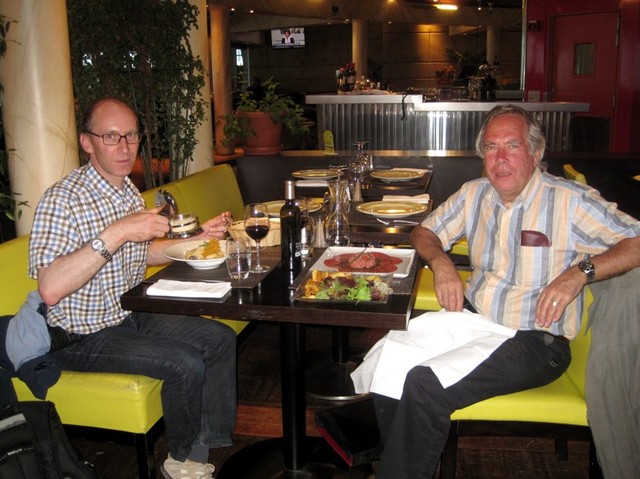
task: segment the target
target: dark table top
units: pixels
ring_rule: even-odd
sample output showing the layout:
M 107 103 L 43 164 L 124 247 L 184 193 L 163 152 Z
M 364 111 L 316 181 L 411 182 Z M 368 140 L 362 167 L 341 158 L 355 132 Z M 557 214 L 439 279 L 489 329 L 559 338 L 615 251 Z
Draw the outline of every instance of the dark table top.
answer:
M 408 278 L 393 280 L 404 282 L 404 287 L 396 289 L 401 293 L 393 293 L 385 303 L 362 302 L 358 303 L 306 302 L 294 299 L 295 286 L 306 273 L 304 268 L 297 280 L 278 264 L 254 288 L 234 287 L 228 297 L 224 300 L 146 296 L 146 290 L 153 281 L 160 277 L 189 280 L 206 279 L 202 277 L 206 272 L 193 269 L 185 263 L 173 263 L 152 277 L 128 291 L 121 298 L 121 304 L 125 310 L 188 315 L 209 315 L 229 319 L 269 321 L 321 325 L 391 329 L 405 329 L 415 301 L 415 282 L 420 260 L 415 260 Z M 307 268 L 313 264 L 313 259 L 306 263 Z

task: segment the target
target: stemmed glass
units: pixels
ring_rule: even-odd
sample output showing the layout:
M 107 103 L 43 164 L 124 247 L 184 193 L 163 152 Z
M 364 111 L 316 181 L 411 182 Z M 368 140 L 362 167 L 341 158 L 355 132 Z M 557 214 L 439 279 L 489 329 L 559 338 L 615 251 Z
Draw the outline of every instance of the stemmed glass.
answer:
M 261 273 L 269 271 L 270 267 L 261 265 L 260 258 L 260 241 L 269 233 L 269 214 L 266 205 L 261 203 L 251 203 L 246 205 L 244 216 L 244 227 L 247 234 L 250 237 L 256 242 L 256 263 L 251 267 L 251 272 L 256 273 Z
M 310 203 L 306 197 L 296 197 L 295 204 L 299 207 L 301 212 L 300 225 L 301 255 L 303 259 L 308 259 L 312 252 L 313 226 L 309 211 Z

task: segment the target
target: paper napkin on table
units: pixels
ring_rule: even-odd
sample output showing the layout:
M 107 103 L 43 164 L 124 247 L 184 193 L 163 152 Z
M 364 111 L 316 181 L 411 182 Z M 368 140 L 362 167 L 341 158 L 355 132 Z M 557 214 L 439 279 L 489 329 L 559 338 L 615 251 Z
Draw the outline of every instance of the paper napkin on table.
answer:
M 427 204 L 430 202 L 430 198 L 429 194 L 425 193 L 426 194 L 415 195 L 417 196 L 401 195 L 384 195 L 381 201 L 410 201 L 418 203 Z
M 328 182 L 323 180 L 300 180 L 296 181 L 296 186 L 301 187 L 326 187 L 328 186 Z
M 181 281 L 160 279 L 148 288 L 146 292 L 148 296 L 166 296 L 175 297 L 198 298 L 223 298 L 231 289 L 231 282 L 207 282 Z

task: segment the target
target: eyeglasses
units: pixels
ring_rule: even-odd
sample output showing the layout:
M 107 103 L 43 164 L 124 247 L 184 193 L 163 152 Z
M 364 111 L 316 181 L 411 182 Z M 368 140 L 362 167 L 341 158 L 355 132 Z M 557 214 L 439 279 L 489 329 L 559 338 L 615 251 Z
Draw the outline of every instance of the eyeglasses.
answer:
M 120 141 L 124 138 L 127 144 L 138 144 L 141 139 L 141 132 L 133 132 L 122 135 L 115 133 L 109 133 L 100 135 L 93 132 L 87 130 L 86 133 L 90 134 L 97 137 L 101 138 L 104 145 L 112 146 L 120 144 Z

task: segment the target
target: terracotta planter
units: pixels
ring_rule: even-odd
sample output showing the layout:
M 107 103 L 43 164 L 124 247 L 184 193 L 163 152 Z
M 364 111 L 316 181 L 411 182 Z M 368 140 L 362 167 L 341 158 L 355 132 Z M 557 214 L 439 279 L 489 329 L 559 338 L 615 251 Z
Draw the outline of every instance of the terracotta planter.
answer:
M 255 132 L 256 136 L 250 135 L 245 139 L 244 151 L 246 155 L 256 156 L 257 155 L 274 155 L 279 154 L 282 148 L 281 139 L 282 123 L 275 124 L 268 113 L 258 112 L 238 112 L 238 115 L 249 120 L 249 128 Z

